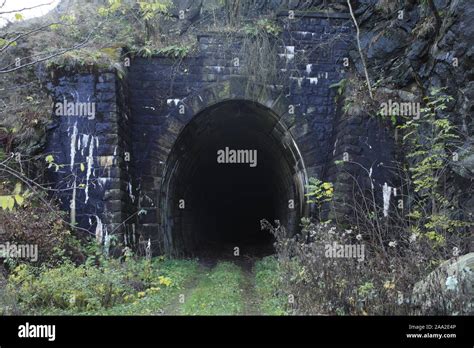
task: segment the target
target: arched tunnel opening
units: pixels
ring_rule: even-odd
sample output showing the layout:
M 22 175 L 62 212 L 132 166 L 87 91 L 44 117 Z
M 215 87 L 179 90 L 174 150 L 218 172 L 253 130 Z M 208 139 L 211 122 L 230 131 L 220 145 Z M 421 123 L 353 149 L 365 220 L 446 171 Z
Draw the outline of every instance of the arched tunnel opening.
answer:
M 270 109 L 253 102 L 238 100 L 222 102 L 206 109 L 192 119 L 182 131 L 174 145 L 166 163 L 161 196 L 161 223 L 167 252 L 182 256 L 205 256 L 221 258 L 233 256 L 237 250 L 240 255 L 263 256 L 273 253 L 273 236 L 267 231 L 262 231 L 260 221 L 266 219 L 271 222 L 278 220 L 286 227 L 288 233 L 294 233 L 304 212 L 304 188 L 305 182 L 304 165 L 294 142 L 289 133 Z

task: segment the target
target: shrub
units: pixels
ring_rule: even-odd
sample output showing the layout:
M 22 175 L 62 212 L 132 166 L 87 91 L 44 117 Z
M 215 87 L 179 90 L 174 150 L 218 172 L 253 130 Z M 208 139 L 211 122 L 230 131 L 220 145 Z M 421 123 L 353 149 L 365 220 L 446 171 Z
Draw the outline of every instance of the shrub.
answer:
M 80 262 L 84 260 L 84 256 L 80 242 L 71 232 L 65 222 L 61 219 L 59 211 L 53 211 L 44 205 L 30 204 L 25 204 L 24 206 L 11 211 L 7 211 L 0 209 L 0 244 L 5 244 L 7 243 L 21 245 L 38 245 L 38 260 L 34 264 L 39 265 L 46 263 L 50 265 L 57 264 L 66 258 L 76 262 Z M 8 270 L 12 269 L 20 262 L 26 262 L 29 260 L 21 259 L 7 259 L 6 265 Z
M 175 289 L 187 279 L 194 265 L 193 261 L 165 261 L 161 258 L 152 260 L 138 259 L 128 259 L 123 262 L 117 259 L 109 260 L 103 259 L 100 264 L 90 262 L 80 265 L 76 265 L 68 261 L 50 269 L 46 265 L 39 267 L 23 264 L 15 268 L 8 280 L 6 295 L 15 297 L 15 301 L 19 306 L 19 313 L 27 314 L 76 313 L 91 313 L 103 311 L 119 304 L 131 303 L 151 294 L 159 293 L 168 288 Z
M 275 227 L 263 219 L 262 228 L 269 230 L 274 236 L 276 240 L 275 246 L 278 254 L 279 267 L 282 277 L 281 286 L 285 293 L 294 296 L 293 314 L 365 315 L 401 315 L 420 314 L 420 309 L 413 298 L 413 286 L 423 278 L 442 261 L 439 250 L 428 253 L 430 242 L 424 239 L 409 241 L 410 235 L 400 235 L 398 241 L 383 240 L 379 242 L 364 233 L 363 237 L 356 227 L 352 229 L 342 229 L 330 223 L 312 223 L 304 219 L 302 233 L 292 236 L 287 236 L 285 228 L 277 223 Z M 460 314 L 467 313 L 468 294 L 462 291 L 457 294 L 447 294 L 456 298 L 444 297 L 442 303 L 450 303 L 450 306 L 436 306 L 424 309 L 425 314 Z M 329 248 L 335 244 L 341 246 L 364 245 L 363 254 L 353 257 L 347 255 L 332 255 L 328 253 Z M 431 293 L 437 293 L 441 288 L 430 288 Z
M 73 311 L 96 310 L 102 308 L 108 308 L 123 300 L 124 296 L 133 289 L 123 281 L 123 278 L 118 270 L 111 268 L 103 268 L 82 265 L 76 266 L 69 262 L 67 262 L 58 267 L 49 269 L 43 268 L 39 270 L 27 265 L 21 265 L 15 269 L 9 279 L 8 290 L 12 292 L 16 290 L 18 301 L 24 311 L 28 313 L 43 309 L 65 309 Z

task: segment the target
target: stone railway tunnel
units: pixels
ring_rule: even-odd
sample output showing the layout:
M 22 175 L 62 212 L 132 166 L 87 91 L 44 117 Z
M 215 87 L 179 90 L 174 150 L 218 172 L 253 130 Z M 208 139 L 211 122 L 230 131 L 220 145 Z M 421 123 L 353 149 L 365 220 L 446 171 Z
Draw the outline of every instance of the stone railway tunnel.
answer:
M 257 100 L 244 99 L 245 95 L 231 94 L 222 101 L 202 108 L 180 132 L 164 164 L 158 211 L 166 249 L 171 249 L 176 246 L 186 253 L 195 250 L 208 250 L 223 243 L 249 247 L 253 244 L 263 244 L 270 240 L 263 232 L 259 232 L 261 219 L 265 218 L 271 221 L 278 219 L 291 231 L 295 230 L 300 217 L 309 213 L 304 201 L 304 190 L 307 183 L 307 175 L 304 160 L 296 143 L 284 122 L 289 119 L 289 114 L 280 115 L 273 110 L 279 107 L 285 110 L 289 107 L 271 99 Z M 255 151 L 256 157 L 253 163 L 228 164 L 217 163 L 217 152 L 226 148 L 230 151 L 235 149 Z M 222 95 L 230 84 L 218 84 L 212 87 Z M 242 81 L 236 81 L 236 86 L 241 85 Z M 264 101 L 271 105 L 265 106 Z
M 348 186 L 341 178 L 341 170 L 333 163 L 347 153 L 353 161 L 370 163 L 388 161 L 390 156 L 388 137 L 376 123 L 363 123 L 360 118 L 342 117 L 335 102 L 335 90 L 329 87 L 345 77 L 348 72 L 343 64 L 353 46 L 353 29 L 348 14 L 297 13 L 293 20 L 283 13 L 278 19 L 284 29 L 276 56 L 281 84 L 265 85 L 247 73 L 248 57 L 242 56 L 242 39 L 209 32 L 198 37 L 198 51 L 180 61 L 159 55 L 150 58 L 130 57 L 126 78 L 121 78 L 111 70 L 91 73 L 57 71 L 55 78 L 47 83 L 53 97 L 56 101 L 95 102 L 96 114 L 94 119 L 79 117 L 57 117 L 49 135 L 48 150 L 58 163 L 67 164 L 66 169 L 52 173 L 53 181 L 70 189 L 61 199 L 72 220 L 95 235 L 103 243 L 117 233 L 121 244 L 150 249 L 156 254 L 164 252 L 175 255 L 195 255 L 213 249 L 219 250 L 234 245 L 249 249 L 253 246 L 268 246 L 272 240 L 260 230 L 259 219 L 280 220 L 292 234 L 297 231 L 301 217 L 313 215 L 313 207 L 305 202 L 305 192 L 309 177 L 315 177 L 336 183 L 336 190 L 344 193 Z M 217 151 L 224 149 L 257 150 L 257 165 L 216 163 Z M 375 167 L 373 178 L 383 181 L 383 173 Z

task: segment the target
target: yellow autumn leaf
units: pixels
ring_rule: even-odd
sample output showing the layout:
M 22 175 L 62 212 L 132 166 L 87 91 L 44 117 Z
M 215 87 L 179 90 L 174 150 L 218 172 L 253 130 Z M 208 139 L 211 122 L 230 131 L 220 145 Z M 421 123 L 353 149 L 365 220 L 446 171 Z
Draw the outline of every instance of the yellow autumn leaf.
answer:
M 15 195 L 21 194 L 20 193 L 22 189 L 22 184 L 19 182 L 18 181 L 15 185 L 15 187 L 13 193 Z
M 384 288 L 387 289 L 394 289 L 395 287 L 395 283 L 394 283 L 390 281 L 386 281 L 384 284 Z
M 0 196 L 0 207 L 5 210 L 12 210 L 14 206 L 15 202 L 14 198 L 11 196 Z
M 23 196 L 19 195 L 15 195 L 14 197 L 16 201 L 16 203 L 20 206 L 22 206 L 24 202 L 24 200 Z
M 322 186 L 325 190 L 326 188 L 326 190 L 331 188 L 332 187 L 331 183 L 325 182 L 322 184 Z
M 159 280 L 159 284 L 167 286 L 170 286 L 172 282 L 170 278 L 161 276 L 158 277 Z

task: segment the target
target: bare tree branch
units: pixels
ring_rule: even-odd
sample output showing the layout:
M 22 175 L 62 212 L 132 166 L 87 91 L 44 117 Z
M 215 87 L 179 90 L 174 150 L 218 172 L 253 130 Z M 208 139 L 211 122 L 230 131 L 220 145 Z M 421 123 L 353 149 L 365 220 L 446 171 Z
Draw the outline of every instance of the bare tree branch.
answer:
M 27 7 L 20 9 L 8 11 L 4 11 L 0 12 L 0 15 L 6 14 L 15 13 L 21 12 L 27 10 L 34 9 L 45 6 L 50 5 L 54 2 L 52 0 L 51 2 L 30 7 Z M 3 4 L 0 7 L 1 9 L 7 0 L 4 0 Z
M 369 92 L 370 98 L 373 99 L 373 96 L 372 89 L 369 77 L 366 63 L 364 54 L 363 53 L 360 42 L 360 29 L 354 14 L 351 4 L 350 0 L 347 0 L 348 5 L 350 12 L 352 18 L 357 31 L 356 36 L 357 43 L 359 52 L 363 66 L 367 83 Z
M 39 193 L 38 192 L 36 188 L 30 181 L 27 177 L 21 174 L 14 171 L 8 171 L 8 172 L 19 180 L 26 184 L 35 195 L 45 204 L 47 208 L 61 220 L 66 224 L 72 228 L 86 233 L 91 235 L 95 234 L 86 229 L 76 226 L 73 224 L 63 219 L 63 218 L 53 206 Z M 2 164 L 3 167 L 8 168 L 10 168 L 7 166 Z
M 437 36 L 441 27 L 441 19 L 437 9 L 433 1 L 434 0 L 427 0 L 428 7 L 429 7 L 435 18 L 435 29 L 436 35 L 434 36 Z
M 94 31 L 91 31 L 83 42 L 80 43 L 69 48 L 61 50 L 55 53 L 49 55 L 43 58 L 38 59 L 32 62 L 25 64 L 9 69 L 6 67 L 0 70 L 0 74 L 4 74 L 16 71 L 24 68 L 30 66 L 40 63 L 61 55 L 68 52 L 84 47 L 88 42 Z
M 62 24 L 60 23 L 51 23 L 35 29 L 34 29 L 28 32 L 22 33 L 18 35 L 5 44 L 4 46 L 0 48 L 0 53 L 7 49 L 10 46 L 15 42 L 20 39 L 24 37 L 35 33 L 43 30 L 51 26 L 51 25 Z

